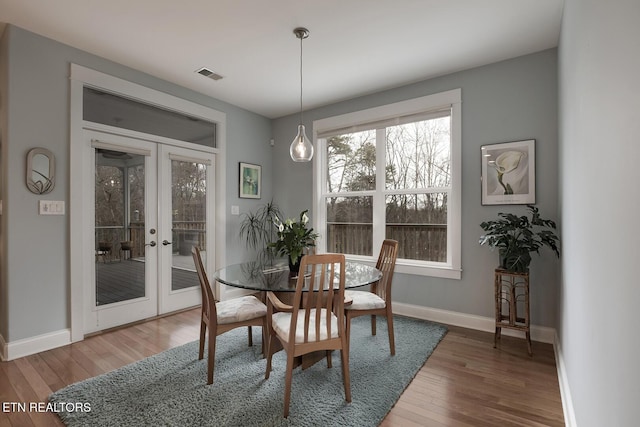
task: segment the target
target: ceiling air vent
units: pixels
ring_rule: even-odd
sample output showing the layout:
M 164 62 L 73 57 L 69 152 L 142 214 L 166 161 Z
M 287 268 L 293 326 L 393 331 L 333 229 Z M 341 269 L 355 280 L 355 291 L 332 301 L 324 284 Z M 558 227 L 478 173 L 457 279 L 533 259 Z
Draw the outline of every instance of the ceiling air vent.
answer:
M 205 67 L 203 67 L 196 71 L 197 73 L 214 80 L 219 80 L 223 78 L 222 76 Z

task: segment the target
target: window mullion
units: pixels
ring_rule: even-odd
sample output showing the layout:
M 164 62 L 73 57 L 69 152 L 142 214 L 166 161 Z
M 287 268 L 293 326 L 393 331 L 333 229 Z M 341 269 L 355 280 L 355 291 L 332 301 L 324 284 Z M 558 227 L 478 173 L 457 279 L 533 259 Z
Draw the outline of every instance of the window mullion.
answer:
M 386 158 L 386 128 L 376 129 L 376 186 L 373 198 L 373 252 L 376 253 L 376 248 L 380 248 L 386 235 L 386 219 L 385 192 L 386 176 L 385 172 Z

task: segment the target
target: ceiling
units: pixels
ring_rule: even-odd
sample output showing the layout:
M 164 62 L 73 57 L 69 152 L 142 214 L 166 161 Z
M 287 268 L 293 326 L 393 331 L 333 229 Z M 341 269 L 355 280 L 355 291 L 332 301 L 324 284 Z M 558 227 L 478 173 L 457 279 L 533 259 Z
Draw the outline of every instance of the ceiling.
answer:
M 282 117 L 300 110 L 300 41 L 293 33 L 294 27 L 305 26 L 311 34 L 303 43 L 303 101 L 305 110 L 410 83 L 555 47 L 558 43 L 564 0 L 221 0 L 120 0 L 98 1 L 74 0 L 0 0 L 0 22 L 11 24 L 235 105 L 270 118 Z M 202 66 L 224 77 L 217 82 L 196 73 Z

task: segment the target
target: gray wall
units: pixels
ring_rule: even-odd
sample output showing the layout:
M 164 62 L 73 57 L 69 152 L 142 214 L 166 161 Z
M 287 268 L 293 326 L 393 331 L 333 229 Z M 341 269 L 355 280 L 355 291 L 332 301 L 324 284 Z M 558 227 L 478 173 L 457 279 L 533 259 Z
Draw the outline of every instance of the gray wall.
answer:
M 577 424 L 581 426 L 635 426 L 640 420 L 640 378 L 637 315 L 640 290 L 637 273 L 639 230 L 636 223 L 640 206 L 640 169 L 637 164 L 640 154 L 640 100 L 638 93 L 640 70 L 640 2 L 633 0 L 609 2 L 566 0 L 559 51 L 560 179 L 564 250 L 558 332 Z
M 236 204 L 248 209 L 258 204 L 254 201 L 240 203 L 238 196 L 238 161 L 246 161 L 262 164 L 265 183 L 272 181 L 271 149 L 268 143 L 271 135 L 271 120 L 195 92 L 188 90 L 29 32 L 14 26 L 8 26 L 2 41 L 2 63 L 7 67 L 8 84 L 2 84 L 3 119 L 10 124 L 2 128 L 2 169 L 4 177 L 2 192 L 4 208 L 2 217 L 3 265 L 1 280 L 1 333 L 6 341 L 10 342 L 68 328 L 70 324 L 69 309 L 69 231 L 68 216 L 37 216 L 37 202 L 41 199 L 69 201 L 69 69 L 72 62 L 210 107 L 227 114 L 227 205 Z M 49 148 L 56 156 L 56 186 L 53 192 L 45 196 L 38 196 L 28 192 L 24 182 L 27 150 L 38 146 Z M 227 260 L 232 261 L 243 256 L 243 247 L 237 245 L 236 217 L 228 215 L 230 222 L 226 237 L 228 244 Z M 263 189 L 265 198 L 271 198 L 269 185 Z
M 482 206 L 480 195 L 480 146 L 486 144 L 531 139 L 536 139 L 537 192 L 536 203 L 544 217 L 558 220 L 557 99 L 557 50 L 551 49 L 546 51 L 430 80 L 305 112 L 305 124 L 309 131 L 314 120 L 462 87 L 462 148 L 463 152 L 462 217 L 462 281 L 398 274 L 394 280 L 394 301 L 493 318 L 493 271 L 497 264 L 497 254 L 477 243 L 482 231 L 479 224 L 503 211 L 525 214 L 523 206 Z M 312 167 L 310 163 L 296 164 L 289 159 L 288 148 L 296 132 L 299 116 L 291 115 L 274 121 L 273 129 L 276 147 L 273 163 L 275 169 L 274 184 L 276 200 L 288 216 L 295 216 L 298 212 L 311 206 Z M 544 251 L 540 259 L 535 254 L 532 266 L 531 313 L 533 324 L 555 327 L 559 263 L 549 251 Z

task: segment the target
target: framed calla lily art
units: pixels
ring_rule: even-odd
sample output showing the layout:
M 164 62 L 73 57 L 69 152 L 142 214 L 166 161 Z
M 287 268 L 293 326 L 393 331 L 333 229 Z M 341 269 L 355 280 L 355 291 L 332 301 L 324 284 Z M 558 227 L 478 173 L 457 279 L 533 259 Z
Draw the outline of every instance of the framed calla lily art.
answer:
M 535 139 L 487 145 L 481 146 L 482 168 L 482 205 L 521 204 L 535 204 Z

